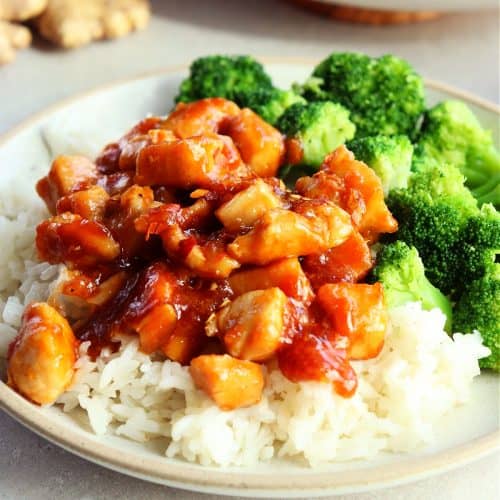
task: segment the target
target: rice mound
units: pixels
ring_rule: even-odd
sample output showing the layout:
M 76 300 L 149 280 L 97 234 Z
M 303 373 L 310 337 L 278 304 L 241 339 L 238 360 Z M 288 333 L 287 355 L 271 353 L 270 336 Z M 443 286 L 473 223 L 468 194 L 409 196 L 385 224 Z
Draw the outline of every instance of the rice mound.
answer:
M 353 363 L 359 379 L 359 389 L 351 399 L 342 398 L 327 384 L 309 382 L 296 384 L 285 379 L 274 365 L 266 367 L 266 387 L 260 404 L 227 412 L 219 410 L 204 393 L 195 388 L 187 368 L 169 360 L 153 359 L 139 351 L 137 337 L 123 337 L 121 347 L 115 354 L 105 350 L 95 362 L 87 357 L 88 342 L 82 343 L 73 386 L 56 401 L 66 413 L 76 412 L 80 408 L 86 411 L 91 428 L 97 434 L 111 433 L 141 442 L 159 437 L 170 438 L 164 454 L 169 457 L 181 457 L 189 461 L 217 465 L 248 465 L 278 457 L 292 458 L 312 466 L 327 461 L 369 458 L 381 451 L 406 451 L 433 442 L 433 425 L 455 406 L 467 401 L 473 378 L 479 374 L 478 359 L 490 353 L 483 345 L 480 334 L 454 334 L 452 339 L 444 332 L 445 317 L 439 310 L 423 311 L 419 303 L 411 303 L 390 311 L 390 326 L 382 352 L 376 359 Z M 0 357 L 6 354 L 8 345 L 15 336 L 25 304 L 46 299 L 62 267 L 37 262 L 34 249 L 34 227 L 47 213 L 33 193 L 22 195 L 14 189 L 3 193 L 0 208 L 0 233 L 5 234 L 0 265 Z

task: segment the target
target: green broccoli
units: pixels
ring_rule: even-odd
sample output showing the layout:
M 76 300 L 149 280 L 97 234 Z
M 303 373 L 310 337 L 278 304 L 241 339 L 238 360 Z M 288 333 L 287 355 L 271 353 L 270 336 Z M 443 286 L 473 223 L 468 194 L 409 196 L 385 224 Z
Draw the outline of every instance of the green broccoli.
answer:
M 494 148 L 491 132 L 483 129 L 474 114 L 462 101 L 446 101 L 437 105 L 425 113 L 420 133 L 417 138 L 416 156 L 427 156 L 436 160 L 440 163 L 449 163 L 457 167 L 466 178 L 466 184 L 480 203 L 491 203 L 498 208 L 500 204 L 500 153 Z
M 464 224 L 464 219 L 459 210 L 450 205 L 440 201 L 431 202 L 425 197 L 412 195 L 406 191 L 396 190 L 389 194 L 388 205 L 392 213 L 398 222 L 399 228 L 394 238 L 404 241 L 409 245 L 416 247 L 424 264 L 427 276 L 431 283 L 445 293 L 449 294 L 455 289 L 459 274 L 459 267 L 456 257 L 456 250 Z
M 412 195 L 425 197 L 432 203 L 437 200 L 443 201 L 452 206 L 458 209 L 463 216 L 473 215 L 478 213 L 477 201 L 464 184 L 466 179 L 457 168 L 449 164 L 439 164 L 432 158 L 424 157 L 413 162 L 412 168 L 414 171 L 408 181 L 408 190 Z
M 355 139 L 348 144 L 348 148 L 352 151 L 357 159 L 362 161 L 372 168 L 381 180 L 386 197 L 390 190 L 397 188 L 406 188 L 411 171 L 413 147 L 407 136 L 384 136 L 380 135 Z
M 387 201 L 389 208 L 400 225 L 398 231 L 393 237 L 404 241 L 408 244 L 416 247 L 425 266 L 427 278 L 445 294 L 451 294 L 457 286 L 461 271 L 460 248 L 464 237 L 463 232 L 469 218 L 480 213 L 476 201 L 464 184 L 464 178 L 456 168 L 449 165 L 440 166 L 431 160 L 417 164 L 415 172 L 410 176 L 407 189 L 398 189 L 391 191 Z
M 272 87 L 272 88 L 265 87 L 265 88 L 250 89 L 248 92 L 243 92 L 238 96 L 238 100 L 241 106 L 250 108 L 258 114 L 267 122 L 274 125 L 287 108 L 296 103 L 306 103 L 305 99 L 291 90 L 284 90 Z
M 449 299 L 438 289 L 431 284 L 425 275 L 424 266 L 415 247 L 411 247 L 402 241 L 398 241 L 384 246 L 377 255 L 376 265 L 372 271 L 372 277 L 377 281 L 381 282 L 384 288 L 384 294 L 387 306 L 391 308 L 399 306 L 412 301 L 420 301 L 424 310 L 431 310 L 438 307 L 447 318 L 446 327 L 447 331 L 451 332 L 452 316 L 452 308 Z
M 189 102 L 208 97 L 221 97 L 238 102 L 238 96 L 243 93 L 258 88 L 272 88 L 271 79 L 265 71 L 262 65 L 250 56 L 231 56 L 213 55 L 196 59 L 190 66 L 190 75 L 181 84 L 179 93 L 174 101 L 179 102 Z
M 351 112 L 351 119 L 357 128 L 357 137 L 376 135 L 395 135 L 400 134 L 413 136 L 418 119 L 424 110 L 424 85 L 422 79 L 407 62 L 391 55 L 385 55 L 379 58 L 374 58 L 358 53 L 333 53 L 319 64 L 314 70 L 311 77 L 302 87 L 302 93 L 308 101 L 323 101 L 327 100 L 340 103 Z
M 498 267 L 483 277 L 468 284 L 454 308 L 454 314 L 453 329 L 460 332 L 467 333 L 477 330 L 481 333 L 484 345 L 491 349 L 491 355 L 479 361 L 480 367 L 500 371 L 500 280 Z
M 355 125 L 349 120 L 349 113 L 343 106 L 330 102 L 318 102 L 309 104 L 295 103 L 286 110 L 278 121 L 277 128 L 289 138 L 297 139 L 302 148 L 302 160 L 296 164 L 319 167 L 327 154 L 334 150 L 340 145 L 353 138 L 355 133 Z
M 468 219 L 462 233 L 460 246 L 461 276 L 464 283 L 480 278 L 492 272 L 496 264 L 496 259 L 500 252 L 500 215 L 493 206 L 488 204 L 482 206 L 480 213 Z

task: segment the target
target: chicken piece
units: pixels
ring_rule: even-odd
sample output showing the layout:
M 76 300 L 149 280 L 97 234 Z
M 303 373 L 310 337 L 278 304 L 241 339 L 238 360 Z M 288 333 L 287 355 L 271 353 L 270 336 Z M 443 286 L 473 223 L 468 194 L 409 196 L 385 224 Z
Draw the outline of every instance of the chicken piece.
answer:
M 124 212 L 128 216 L 137 217 L 150 209 L 154 201 L 154 193 L 152 188 L 133 185 L 124 192 L 120 197 L 120 205 Z
M 312 285 L 315 290 L 327 283 L 347 282 L 354 283 L 364 278 L 373 265 L 370 249 L 368 245 L 358 231 L 353 231 L 347 240 L 341 244 L 321 254 L 315 254 L 306 256 L 302 263 L 303 268 Z
M 185 234 L 178 225 L 174 225 L 163 231 L 160 235 L 162 239 L 164 250 L 174 259 L 180 261 L 199 276 L 207 278 L 222 279 L 228 277 L 232 271 L 240 267 L 240 263 L 227 253 L 224 239 L 213 239 L 203 242 L 198 242 L 195 236 Z
M 296 191 L 302 196 L 313 199 L 321 199 L 331 201 L 337 205 L 341 205 L 341 196 L 345 189 L 344 183 L 342 179 L 335 175 L 330 174 L 324 171 L 319 171 L 310 177 L 307 176 L 299 178 L 296 182 L 295 187 Z
M 120 292 L 127 279 L 127 273 L 122 271 L 112 275 L 107 278 L 102 278 L 101 274 L 94 276 L 90 276 L 78 271 L 65 269 L 60 273 L 60 277 L 56 286 L 52 291 L 47 301 L 49 305 L 53 307 L 73 324 L 79 322 L 88 320 L 92 313 L 94 313 L 97 307 L 108 303 Z
M 135 170 L 137 158 L 140 150 L 147 146 L 156 144 L 174 142 L 177 138 L 171 131 L 156 129 L 151 129 L 145 133 L 131 136 L 126 136 L 119 141 L 120 153 L 118 163 L 118 167 L 123 170 Z
M 349 214 L 334 204 L 325 200 L 308 200 L 303 198 L 294 201 L 293 206 L 293 210 L 307 219 L 313 232 L 320 237 L 322 243 L 321 247 L 326 249 L 338 246 L 342 243 L 349 237 L 353 230 Z
M 243 264 L 249 264 L 264 265 L 279 259 L 302 256 L 322 252 L 345 241 L 351 232 L 352 228 L 349 215 L 335 205 L 325 202 L 310 209 L 304 210 L 302 214 L 279 208 L 268 211 L 259 220 L 251 231 L 235 239 L 227 248 L 230 255 Z
M 227 355 L 202 355 L 192 360 L 190 366 L 190 372 L 196 386 L 207 394 L 217 405 L 222 410 L 228 411 L 241 407 L 250 406 L 259 402 L 261 398 L 264 385 L 264 379 L 261 366 L 250 361 L 239 360 Z
M 154 194 L 151 188 L 133 185 L 124 192 L 114 204 L 110 204 L 106 220 L 106 224 L 114 237 L 121 247 L 123 256 L 130 259 L 136 256 L 146 256 L 148 252 L 148 243 L 142 233 L 136 229 L 135 224 L 136 220 L 142 215 L 149 211 L 154 202 Z
M 90 220 L 102 220 L 104 215 L 107 203 L 110 197 L 106 191 L 101 186 L 94 186 L 86 190 L 74 192 L 62 197 L 57 201 L 56 208 L 56 212 L 59 214 L 66 212 L 70 212 L 79 215 L 84 218 Z
M 215 213 L 217 217 L 228 231 L 237 232 L 243 229 L 252 227 L 257 220 L 269 210 L 281 206 L 281 200 L 274 192 L 272 187 L 264 182 L 262 179 L 257 179 L 247 188 L 239 192 L 228 201 L 219 207 Z
M 135 182 L 141 185 L 160 185 L 185 189 L 200 188 L 213 189 L 230 187 L 238 184 L 244 179 L 249 179 L 250 173 L 247 167 L 243 164 L 240 155 L 233 142 L 229 137 L 213 134 L 193 137 L 172 142 L 148 146 L 140 150 L 137 160 L 137 166 Z
M 199 198 L 193 204 L 187 207 L 182 207 L 176 203 L 166 203 L 158 206 L 154 206 L 145 213 L 138 217 L 135 223 L 136 229 L 140 232 L 146 234 L 146 238 L 154 234 L 159 234 L 171 227 L 176 226 L 181 230 L 204 230 L 206 225 L 210 224 L 213 214 L 213 203 L 204 198 Z
M 219 133 L 220 126 L 226 119 L 239 113 L 240 109 L 234 102 L 217 97 L 203 99 L 189 103 L 178 103 L 175 109 L 161 124 L 161 128 L 173 132 L 174 135 L 181 139 L 186 139 L 195 136 L 203 135 L 208 133 L 215 134 Z
M 254 290 L 241 295 L 217 312 L 214 319 L 214 329 L 209 325 L 207 332 L 211 334 L 215 331 L 222 338 L 228 353 L 234 357 L 252 361 L 264 361 L 270 359 L 280 347 L 284 334 L 287 297 L 279 288 L 271 288 L 264 290 Z
M 98 222 L 85 219 L 78 215 L 69 213 L 64 213 L 45 220 L 38 225 L 36 231 L 36 245 L 40 259 L 53 264 L 64 263 L 69 267 L 92 267 L 96 265 L 113 261 L 120 255 L 120 245 L 116 242 L 107 228 Z
M 159 262 L 150 266 L 142 273 L 127 302 L 125 309 L 122 311 L 118 330 L 122 331 L 133 330 L 139 335 L 141 349 L 147 353 L 158 351 L 168 340 L 177 322 L 177 315 L 173 305 L 178 286 L 176 277 L 165 264 Z
M 323 285 L 318 291 L 318 301 L 332 322 L 334 330 L 340 335 L 348 337 L 350 341 L 348 352 L 350 358 L 356 360 L 369 359 L 377 356 L 383 347 L 388 321 L 388 316 L 384 301 L 383 288 L 379 282 L 372 285 L 363 284 L 339 283 Z
M 97 170 L 95 164 L 86 158 L 81 156 L 59 156 L 53 161 L 48 175 L 40 180 L 36 186 L 37 193 L 44 201 L 52 214 L 56 213 L 56 204 L 59 198 L 74 192 L 87 189 L 96 184 L 97 178 Z
M 276 176 L 279 168 L 283 164 L 285 153 L 285 146 L 282 134 L 250 109 L 244 108 L 239 114 L 229 117 L 224 124 L 221 133 L 231 137 L 239 151 L 244 162 L 249 165 L 256 174 L 260 177 L 271 177 Z
M 253 290 L 263 290 L 269 288 L 277 287 L 283 291 L 287 296 L 301 301 L 308 305 L 312 301 L 313 297 L 313 293 L 309 281 L 303 271 L 298 258 L 289 258 L 276 261 L 266 266 L 236 272 L 231 275 L 228 280 L 230 286 L 236 296 L 244 294 Z
M 376 241 L 381 233 L 392 233 L 397 231 L 398 226 L 396 221 L 386 206 L 381 181 L 373 170 L 363 163 L 355 160 L 353 155 L 345 146 L 341 146 L 332 153 L 326 157 L 321 169 L 342 179 L 344 185 L 344 189 L 340 196 L 340 206 L 350 213 L 354 224 L 361 234 L 370 242 Z
M 123 164 L 120 167 L 120 160 L 123 151 L 129 143 L 134 143 L 132 150 L 136 150 L 136 143 L 141 139 L 148 143 L 150 142 L 149 131 L 157 129 L 162 119 L 156 116 L 151 116 L 140 121 L 116 142 L 111 143 L 105 146 L 105 147 L 96 159 L 96 164 L 99 172 L 106 174 L 113 173 L 120 169 L 125 170 L 129 168 L 135 169 L 135 157 L 131 160 L 130 155 L 126 154 L 123 160 Z
M 45 303 L 33 303 L 27 307 L 24 313 L 20 330 L 18 335 L 9 349 L 7 374 L 8 378 L 8 384 L 30 400 L 41 405 L 53 403 L 67 388 L 72 381 L 76 359 L 77 341 L 66 319 L 53 308 Z
M 15 58 L 18 50 L 28 47 L 31 43 L 32 38 L 30 30 L 24 26 L 9 22 L 0 20 L 0 66 L 12 62 Z
M 313 324 L 295 335 L 290 343 L 284 344 L 277 356 L 279 367 L 284 376 L 293 382 L 312 381 L 331 382 L 336 392 L 344 397 L 352 397 L 357 389 L 357 376 L 348 359 L 344 344 L 345 339 L 337 338 L 332 340 L 323 335 L 320 328 Z
M 162 240 L 164 249 L 172 259 L 181 262 L 199 276 L 218 279 L 228 277 L 233 270 L 240 266 L 239 262 L 227 254 L 225 247 L 226 242 L 223 234 L 214 233 L 207 239 L 203 234 L 213 215 L 213 203 L 201 197 L 191 206 L 182 208 L 177 204 L 167 204 L 156 207 L 136 220 L 135 225 L 137 230 L 148 238 L 153 234 L 159 234 Z
M 145 0 L 84 0 L 49 0 L 47 8 L 35 21 L 36 26 L 43 37 L 64 48 L 75 48 L 89 43 L 95 40 L 116 38 L 124 36 L 132 31 L 143 29 L 149 23 L 150 13 L 149 1 Z
M 177 316 L 174 307 L 169 304 L 161 304 L 154 307 L 134 326 L 139 336 L 140 340 L 140 346 L 142 351 L 148 354 L 156 351 L 170 343 L 170 339 L 177 321 Z M 178 360 L 179 356 L 172 358 Z

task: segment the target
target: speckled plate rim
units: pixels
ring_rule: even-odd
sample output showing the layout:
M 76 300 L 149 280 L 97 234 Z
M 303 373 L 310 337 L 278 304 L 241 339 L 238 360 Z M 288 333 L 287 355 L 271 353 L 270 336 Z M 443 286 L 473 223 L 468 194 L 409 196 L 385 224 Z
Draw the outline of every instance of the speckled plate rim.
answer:
M 161 463 L 146 456 L 124 451 L 106 443 L 98 442 L 95 436 L 85 431 L 60 426 L 49 415 L 17 394 L 4 383 L 0 381 L 0 408 L 20 423 L 39 435 L 59 446 L 81 457 L 111 469 L 149 481 L 190 490 L 218 494 L 274 497 L 319 496 L 367 491 L 411 482 L 461 466 L 483 457 L 500 448 L 500 430 L 432 455 L 415 457 L 398 464 L 391 463 L 365 469 L 342 470 L 341 473 L 323 472 L 291 475 L 284 472 L 269 474 L 247 469 L 231 470 L 212 468 L 206 469 L 180 460 Z M 186 65 L 180 65 L 146 73 L 134 78 L 122 79 L 61 101 L 35 114 L 0 137 L 0 148 L 13 137 L 36 124 L 49 115 L 79 100 L 124 84 L 156 76 L 160 77 L 186 70 Z M 500 116 L 500 107 L 471 94 L 442 83 L 426 79 L 426 86 L 443 92 Z M 316 61 L 309 59 L 260 57 L 263 63 L 280 64 L 314 65 Z

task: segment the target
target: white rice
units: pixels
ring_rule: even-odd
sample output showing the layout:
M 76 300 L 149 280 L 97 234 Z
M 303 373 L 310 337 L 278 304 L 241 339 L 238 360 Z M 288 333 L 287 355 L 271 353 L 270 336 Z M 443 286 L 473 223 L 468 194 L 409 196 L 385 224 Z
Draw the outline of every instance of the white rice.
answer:
M 87 343 L 82 343 L 73 386 L 56 402 L 68 413 L 80 408 L 86 411 L 91 428 L 98 434 L 111 433 L 141 442 L 159 437 L 169 438 L 164 454 L 203 464 L 230 465 L 248 465 L 276 457 L 290 457 L 311 465 L 329 461 L 372 457 L 380 451 L 408 451 L 432 442 L 434 438 L 433 427 L 443 415 L 468 399 L 473 378 L 479 374 L 478 359 L 489 354 L 478 333 L 466 335 L 455 334 L 452 340 L 443 330 L 445 319 L 440 311 L 423 311 L 418 303 L 411 303 L 390 312 L 390 326 L 383 351 L 376 359 L 354 363 L 360 384 L 354 398 L 345 399 L 335 394 L 329 385 L 317 383 L 291 383 L 276 369 L 268 366 L 266 388 L 261 402 L 253 407 L 227 412 L 220 411 L 203 393 L 195 388 L 187 369 L 174 362 L 155 360 L 139 352 L 137 338 L 124 338 L 118 353 L 103 352 L 94 363 L 86 355 Z M 3 236 L 0 264 L 0 355 L 5 355 L 8 345 L 15 336 L 24 306 L 35 300 L 45 300 L 59 271 L 59 267 L 37 262 L 34 253 L 34 226 L 46 213 L 33 194 L 5 193 L 1 199 L 0 232 Z

